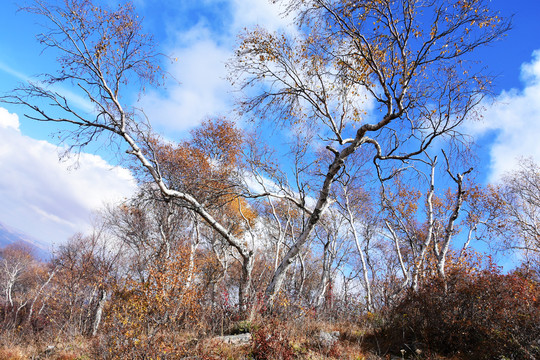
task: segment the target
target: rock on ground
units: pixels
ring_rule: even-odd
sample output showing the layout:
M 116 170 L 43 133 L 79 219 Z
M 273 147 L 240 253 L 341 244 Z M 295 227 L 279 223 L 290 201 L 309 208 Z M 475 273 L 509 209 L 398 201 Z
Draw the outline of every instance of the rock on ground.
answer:
M 246 333 L 242 334 L 234 335 L 223 336 L 217 337 L 217 339 L 225 343 L 233 345 L 244 345 L 249 343 L 252 339 L 252 337 L 250 333 Z
M 326 332 L 326 331 L 321 330 L 318 335 L 318 339 L 321 344 L 322 345 L 326 347 L 330 347 L 334 345 L 339 339 L 340 334 L 339 331 Z

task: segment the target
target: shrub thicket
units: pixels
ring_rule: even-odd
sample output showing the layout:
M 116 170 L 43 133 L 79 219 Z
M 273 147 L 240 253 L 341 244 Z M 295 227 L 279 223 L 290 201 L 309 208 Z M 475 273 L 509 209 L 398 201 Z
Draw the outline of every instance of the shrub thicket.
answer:
M 400 354 L 403 350 L 409 354 L 434 353 L 468 359 L 540 359 L 540 287 L 538 282 L 518 272 L 511 274 L 501 274 L 498 268 L 491 266 L 481 271 L 472 271 L 457 268 L 447 275 L 445 282 L 437 278 L 430 280 L 417 291 L 409 291 L 399 304 L 388 312 L 386 322 L 377 335 L 378 340 L 385 342 L 390 351 Z

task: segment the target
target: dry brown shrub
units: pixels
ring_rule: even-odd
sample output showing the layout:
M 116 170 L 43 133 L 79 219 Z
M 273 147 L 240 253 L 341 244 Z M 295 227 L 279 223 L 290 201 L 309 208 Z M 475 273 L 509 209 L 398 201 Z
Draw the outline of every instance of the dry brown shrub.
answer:
M 188 286 L 190 276 L 188 262 L 189 254 L 187 249 L 180 248 L 172 257 L 161 263 L 151 264 L 148 269 L 148 279 L 144 284 L 134 280 L 128 280 L 116 289 L 110 302 L 103 330 L 103 340 L 106 344 L 101 344 L 106 352 L 105 358 L 117 359 L 130 358 L 135 359 L 153 357 L 158 358 L 165 357 L 173 359 L 181 356 L 188 355 L 189 341 L 187 328 L 191 331 L 199 325 L 201 306 L 202 293 L 198 284 L 194 281 Z
M 0 359 L 7 360 L 20 360 L 27 359 L 27 355 L 26 357 L 24 353 L 20 348 L 11 348 L 13 349 L 5 348 L 0 348 Z
M 519 273 L 502 274 L 498 268 L 490 264 L 485 269 L 479 269 L 474 267 L 454 268 L 448 274 L 445 282 L 436 278 L 428 282 L 416 292 L 411 291 L 396 307 L 390 310 L 386 323 L 378 335 L 379 342 L 396 354 L 402 349 L 409 354 L 420 353 L 424 356 L 435 354 L 446 356 L 454 356 L 464 359 L 493 359 L 504 358 L 533 360 L 540 358 L 540 348 L 538 342 L 540 331 L 540 283 Z

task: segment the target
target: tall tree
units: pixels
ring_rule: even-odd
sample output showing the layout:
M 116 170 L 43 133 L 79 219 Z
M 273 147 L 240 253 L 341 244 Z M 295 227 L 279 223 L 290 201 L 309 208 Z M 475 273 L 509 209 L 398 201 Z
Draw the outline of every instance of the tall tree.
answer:
M 343 173 L 352 155 L 359 152 L 371 152 L 374 162 L 396 163 L 419 156 L 438 138 L 462 141 L 458 126 L 475 115 L 475 109 L 489 87 L 490 79 L 471 69 L 467 64 L 468 55 L 479 47 L 497 40 L 509 29 L 509 24 L 490 9 L 488 0 L 444 0 L 440 1 L 396 0 L 359 1 L 355 0 L 285 0 L 290 12 L 297 13 L 297 35 L 273 34 L 259 28 L 244 33 L 231 68 L 235 77 L 240 77 L 240 87 L 250 90 L 240 103 L 241 109 L 287 128 L 302 128 L 316 135 L 308 150 L 327 149 L 327 154 L 313 159 L 319 172 L 317 182 L 310 184 L 313 205 L 304 207 L 306 219 L 302 232 L 282 259 L 266 292 L 270 302 L 280 289 L 288 269 L 308 239 L 324 212 L 332 202 L 331 190 L 333 184 Z M 296 199 L 296 203 L 305 204 L 302 199 Z
M 64 139 L 72 149 L 80 149 L 102 136 L 126 149 L 140 170 L 149 176 L 164 197 L 190 209 L 199 216 L 233 248 L 240 254 L 246 274 L 239 303 L 243 306 L 244 299 L 249 291 L 250 275 L 253 265 L 253 251 L 221 221 L 213 215 L 204 199 L 199 198 L 201 188 L 175 187 L 167 180 L 167 166 L 161 167 L 159 153 L 155 151 L 156 137 L 152 132 L 145 114 L 127 101 L 127 95 L 136 85 L 141 91 L 148 86 L 159 85 L 164 73 L 161 63 L 163 56 L 159 53 L 152 37 L 142 31 L 141 21 L 130 2 L 113 9 L 97 6 L 95 2 L 86 0 L 65 0 L 61 6 L 44 0 L 34 0 L 31 6 L 22 9 L 43 19 L 46 31 L 36 36 L 44 48 L 56 51 L 59 68 L 55 74 L 45 74 L 43 82 L 24 84 L 10 94 L 1 97 L 0 101 L 24 105 L 30 112 L 26 116 L 37 121 L 63 123 L 71 126 L 65 133 Z M 54 90 L 54 84 L 73 85 L 93 107 L 92 111 L 81 110 L 69 98 Z M 199 144 L 195 142 L 194 151 L 218 151 L 223 142 L 204 149 L 206 140 L 201 139 Z M 222 130 L 218 127 L 199 131 L 201 135 Z M 231 161 L 226 156 L 218 161 Z

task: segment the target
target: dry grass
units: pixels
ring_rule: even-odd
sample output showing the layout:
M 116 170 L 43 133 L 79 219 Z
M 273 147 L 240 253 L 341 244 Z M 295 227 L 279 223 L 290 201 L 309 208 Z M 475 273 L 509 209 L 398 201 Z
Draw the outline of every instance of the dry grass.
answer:
M 201 336 L 195 332 L 182 331 L 170 336 L 175 344 L 181 347 L 183 355 L 202 360 L 283 360 L 280 354 L 287 353 L 287 359 L 312 360 L 379 360 L 388 358 L 388 354 L 376 355 L 370 351 L 366 339 L 371 333 L 359 324 L 347 322 L 322 321 L 307 317 L 303 319 L 296 319 L 292 321 L 281 321 L 277 319 L 261 319 L 255 324 L 257 329 L 264 329 L 264 335 L 277 337 L 278 342 L 270 342 L 269 352 L 261 357 L 256 351 L 257 337 L 250 344 L 238 346 L 228 344 L 218 340 L 212 335 Z M 80 336 L 71 338 L 56 339 L 53 350 L 46 351 L 50 342 L 37 340 L 23 344 L 6 343 L 3 341 L 0 345 L 0 360 L 18 360 L 29 359 L 52 360 L 94 360 L 103 359 L 107 352 L 105 338 L 87 338 Z M 320 331 L 332 332 L 337 330 L 340 334 L 339 340 L 332 346 L 323 345 L 319 339 Z M 130 358 L 129 354 L 124 354 L 126 359 Z M 424 358 L 435 359 L 433 356 Z
M 4 348 L 0 348 L 0 359 L 7 360 L 20 360 L 27 359 L 26 353 L 25 353 L 24 349 L 20 348 L 21 347 L 12 348 L 8 348 L 2 347 Z
M 92 355 L 92 340 L 80 336 L 69 338 L 55 339 L 55 341 L 46 341 L 37 337 L 32 338 L 28 335 L 20 339 L 16 339 L 4 337 L 0 337 L 2 340 L 0 346 L 0 360 L 25 360 L 29 359 L 52 360 L 88 360 L 96 358 Z

